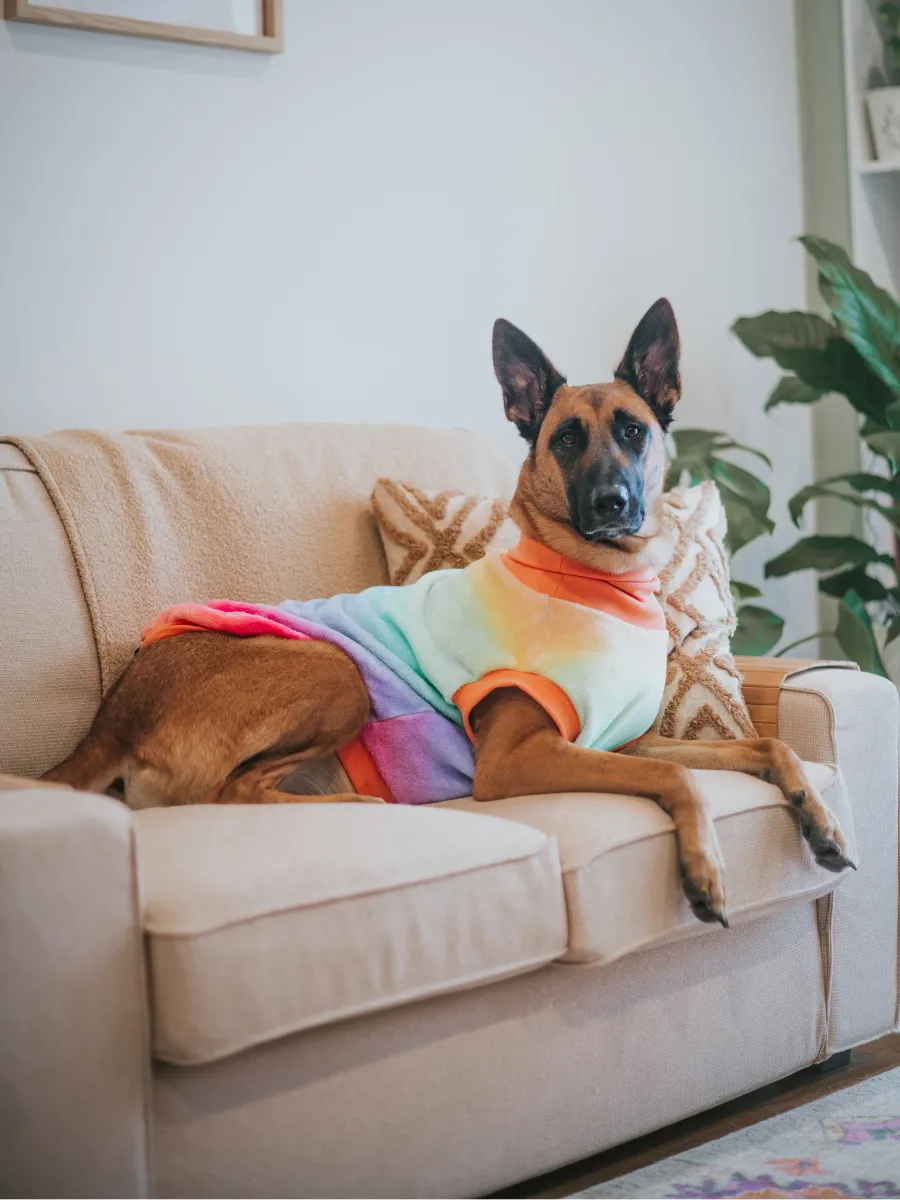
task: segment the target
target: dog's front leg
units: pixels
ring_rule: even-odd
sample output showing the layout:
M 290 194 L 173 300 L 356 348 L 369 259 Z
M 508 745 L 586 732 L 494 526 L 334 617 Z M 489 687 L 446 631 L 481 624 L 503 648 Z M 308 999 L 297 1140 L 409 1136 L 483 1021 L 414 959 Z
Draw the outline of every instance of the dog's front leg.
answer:
M 817 794 L 807 777 L 798 755 L 782 741 L 769 738 L 710 741 L 669 739 L 649 732 L 625 753 L 699 769 L 730 770 L 754 775 L 777 786 L 798 814 L 801 830 L 820 865 L 831 871 L 839 871 L 856 865 L 849 859 L 846 839 L 834 815 Z
M 504 688 L 493 692 L 474 709 L 470 719 L 475 736 L 476 766 L 473 791 L 476 800 L 485 801 L 535 793 L 594 792 L 634 795 L 654 800 L 670 816 L 675 826 L 684 890 L 695 915 L 702 921 L 718 921 L 727 928 L 724 863 L 711 815 L 688 769 L 675 763 L 641 760 L 579 747 L 563 739 L 553 721 L 541 706 L 517 688 Z

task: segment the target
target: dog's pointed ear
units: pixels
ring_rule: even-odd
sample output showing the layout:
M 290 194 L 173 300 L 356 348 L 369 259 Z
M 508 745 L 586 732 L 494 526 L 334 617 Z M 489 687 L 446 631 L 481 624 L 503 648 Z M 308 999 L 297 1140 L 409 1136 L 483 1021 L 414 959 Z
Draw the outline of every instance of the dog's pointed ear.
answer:
M 681 395 L 681 382 L 679 370 L 680 342 L 675 316 L 671 305 L 667 299 L 661 298 L 654 303 L 641 319 L 632 335 L 624 356 L 614 376 L 628 383 L 650 406 L 665 429 L 671 421 L 673 410 Z
M 533 445 L 537 438 L 541 424 L 557 390 L 566 381 L 535 343 L 511 323 L 501 318 L 496 321 L 493 328 L 493 359 L 496 376 L 502 388 L 506 415 L 517 427 L 522 436 Z

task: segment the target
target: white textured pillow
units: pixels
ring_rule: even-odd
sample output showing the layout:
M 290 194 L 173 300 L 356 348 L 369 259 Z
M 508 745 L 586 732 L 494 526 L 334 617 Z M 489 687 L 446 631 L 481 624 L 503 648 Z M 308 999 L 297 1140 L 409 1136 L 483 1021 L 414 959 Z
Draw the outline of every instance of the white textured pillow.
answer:
M 452 491 L 424 491 L 407 483 L 381 478 L 375 484 L 371 500 L 387 562 L 389 582 L 394 585 L 407 584 L 434 570 L 450 567 L 463 567 L 484 556 L 487 551 L 502 551 L 512 548 L 519 539 L 518 529 L 508 517 L 508 503 L 500 498 L 479 498 Z
M 727 521 L 719 492 L 711 481 L 689 488 L 674 488 L 664 496 L 665 517 L 661 543 L 660 592 L 670 639 L 664 703 L 653 728 L 667 737 L 690 740 L 711 740 L 757 736 L 742 694 L 741 679 L 728 643 L 736 625 L 727 555 L 723 543 Z
M 658 570 L 669 641 L 667 677 L 663 705 L 653 728 L 669 738 L 710 740 L 757 736 L 741 692 L 741 679 L 728 644 L 736 622 L 730 587 L 728 561 L 723 545 L 726 515 L 715 484 L 708 482 L 689 488 L 674 488 L 664 496 L 664 525 L 660 536 Z M 434 569 L 464 566 L 488 553 L 509 549 L 518 542 L 519 530 L 508 517 L 508 503 L 500 498 L 479 498 L 452 491 L 429 492 L 384 477 L 376 483 L 371 499 L 387 561 L 389 581 L 396 586 L 413 582 Z

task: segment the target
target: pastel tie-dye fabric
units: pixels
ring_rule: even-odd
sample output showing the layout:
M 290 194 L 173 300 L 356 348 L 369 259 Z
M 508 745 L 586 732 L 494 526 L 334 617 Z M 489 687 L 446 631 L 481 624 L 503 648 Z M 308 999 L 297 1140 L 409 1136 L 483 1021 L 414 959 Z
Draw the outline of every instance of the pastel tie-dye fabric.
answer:
M 403 804 L 427 803 L 471 794 L 474 765 L 472 746 L 466 730 L 469 710 L 494 687 L 520 686 L 546 707 L 564 736 L 580 745 L 600 750 L 615 750 L 647 732 L 658 712 L 665 683 L 667 636 L 662 612 L 655 595 L 659 585 L 649 571 L 613 576 L 590 571 L 525 538 L 510 554 L 485 557 L 464 569 L 438 570 L 405 587 L 375 587 L 356 594 L 270 606 L 215 601 L 207 605 L 180 605 L 165 611 L 144 632 L 143 644 L 190 630 L 215 630 L 240 636 L 268 635 L 326 640 L 344 650 L 355 661 L 369 692 L 372 714 L 357 743 L 340 755 L 355 789 Z

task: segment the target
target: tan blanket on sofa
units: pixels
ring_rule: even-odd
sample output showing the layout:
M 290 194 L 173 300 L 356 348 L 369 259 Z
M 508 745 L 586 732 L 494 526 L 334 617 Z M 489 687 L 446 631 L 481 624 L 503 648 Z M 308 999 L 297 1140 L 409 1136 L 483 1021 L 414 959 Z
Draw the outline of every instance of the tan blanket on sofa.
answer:
M 394 474 L 425 488 L 453 487 L 488 495 L 511 494 L 512 466 L 472 433 L 412 427 L 288 424 L 279 426 L 116 434 L 77 430 L 30 438 L 5 437 L 28 457 L 47 488 L 68 536 L 94 629 L 104 694 L 129 662 L 144 625 L 163 608 L 180 601 L 222 598 L 269 603 L 356 590 L 386 581 L 385 563 L 367 499 L 379 474 Z

